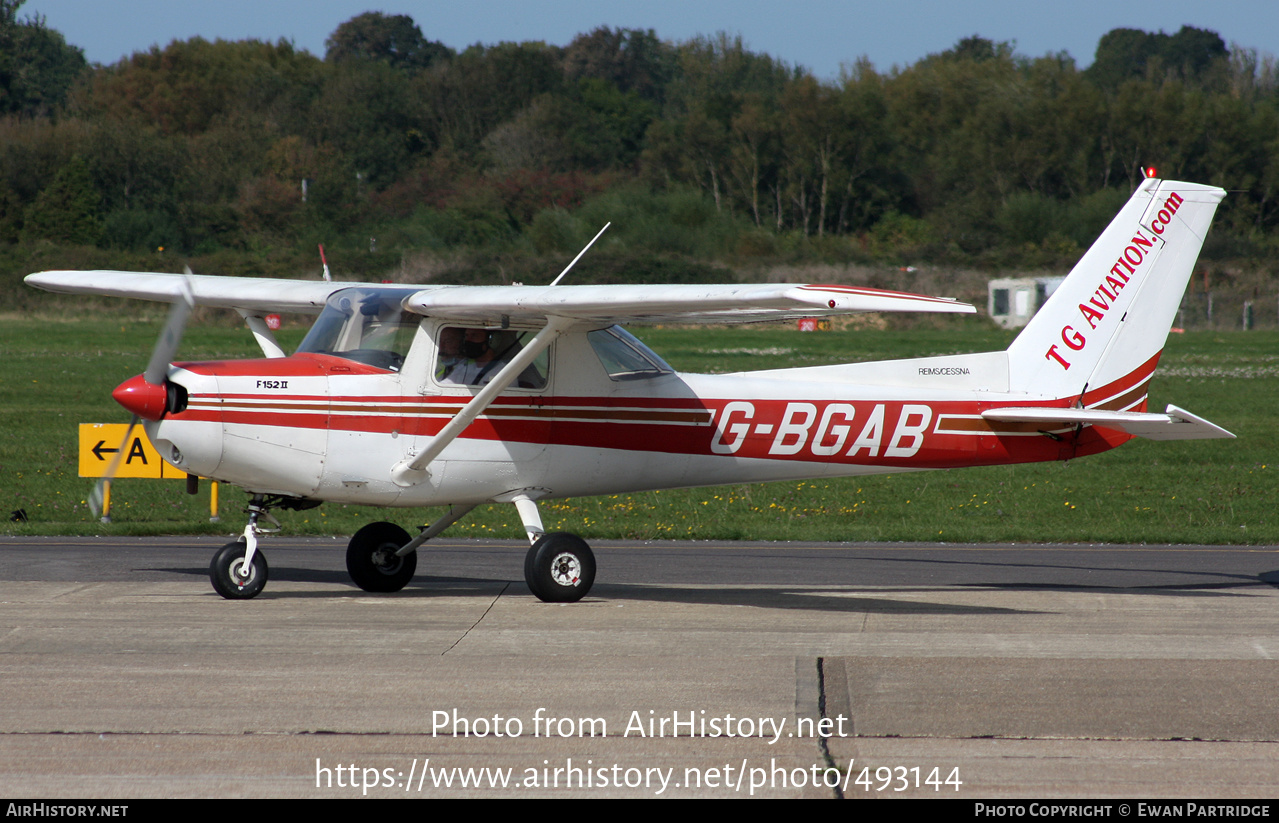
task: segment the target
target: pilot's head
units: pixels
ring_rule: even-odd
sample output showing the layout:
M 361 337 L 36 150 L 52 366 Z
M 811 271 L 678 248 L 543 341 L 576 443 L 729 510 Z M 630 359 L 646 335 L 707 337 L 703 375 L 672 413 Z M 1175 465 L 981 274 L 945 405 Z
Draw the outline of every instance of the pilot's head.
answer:
M 495 354 L 499 357 L 509 357 L 518 339 L 518 332 L 511 330 L 495 330 L 490 333 L 488 344 Z
M 441 332 L 439 340 L 439 351 L 442 356 L 447 357 L 457 357 L 461 352 L 463 337 L 463 330 L 458 327 L 445 327 Z
M 482 328 L 468 328 L 465 332 L 464 340 L 461 346 L 461 353 L 468 358 L 478 358 L 489 352 L 488 331 Z

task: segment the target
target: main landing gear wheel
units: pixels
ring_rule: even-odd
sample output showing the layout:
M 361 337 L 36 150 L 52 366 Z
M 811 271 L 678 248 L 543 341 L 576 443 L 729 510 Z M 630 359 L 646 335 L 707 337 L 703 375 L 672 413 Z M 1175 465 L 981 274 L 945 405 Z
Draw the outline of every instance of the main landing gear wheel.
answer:
M 411 541 L 408 533 L 397 525 L 386 522 L 376 522 L 361 528 L 352 538 L 348 546 L 346 561 L 348 571 L 355 584 L 365 591 L 387 593 L 399 591 L 411 580 L 416 570 L 417 558 L 416 551 L 398 558 L 395 552 Z
M 210 565 L 210 578 L 214 590 L 225 599 L 247 599 L 255 597 L 263 590 L 268 578 L 268 566 L 265 557 L 261 551 L 255 552 L 251 566 L 246 570 L 243 562 L 248 549 L 244 541 L 236 541 L 223 546 L 214 556 Z
M 581 599 L 589 592 L 594 580 L 596 569 L 595 559 L 589 545 L 578 536 L 570 533 L 550 533 L 542 536 L 530 548 L 525 559 L 525 579 L 532 593 L 544 602 L 575 602 Z

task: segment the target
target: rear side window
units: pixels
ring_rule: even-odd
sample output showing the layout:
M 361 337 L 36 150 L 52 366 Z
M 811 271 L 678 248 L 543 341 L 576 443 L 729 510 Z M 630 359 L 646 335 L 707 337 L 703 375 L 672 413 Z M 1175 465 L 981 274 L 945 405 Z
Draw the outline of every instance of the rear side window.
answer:
M 647 379 L 671 373 L 671 367 L 634 336 L 620 327 L 615 326 L 588 333 L 587 337 L 594 351 L 610 378 L 616 381 L 625 380 Z

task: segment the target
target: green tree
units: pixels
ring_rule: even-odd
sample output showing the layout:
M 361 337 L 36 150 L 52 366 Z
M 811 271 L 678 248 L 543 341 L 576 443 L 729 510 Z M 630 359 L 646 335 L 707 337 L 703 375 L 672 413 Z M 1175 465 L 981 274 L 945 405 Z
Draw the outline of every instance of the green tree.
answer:
M 358 173 L 367 186 L 381 190 L 409 171 L 416 155 L 428 147 L 422 137 L 425 117 L 411 87 L 398 70 L 378 61 L 342 63 L 334 67 L 312 112 L 310 131 L 318 140 L 332 145 L 343 155 L 354 173 Z
M 973 49 L 959 49 L 929 57 L 889 79 L 885 87 L 893 133 L 900 144 L 911 182 L 903 203 L 907 210 L 933 216 L 936 224 L 955 237 L 964 237 L 969 244 L 982 245 L 991 229 L 991 219 L 1000 201 L 1018 187 L 1016 171 L 1008 165 L 1006 149 L 1028 126 L 1023 111 L 1026 96 L 1018 63 L 1005 43 L 1002 48 L 977 49 L 978 57 L 969 56 Z
M 728 168 L 737 189 L 743 196 L 755 225 L 762 226 L 766 215 L 770 211 L 767 196 L 769 186 L 776 188 L 778 151 L 782 139 L 781 122 L 774 107 L 766 104 L 758 95 L 747 94 L 732 122 L 731 126 Z M 781 227 L 782 209 L 773 209 L 777 227 Z
M 85 149 L 85 158 L 97 189 L 103 194 L 103 206 L 107 211 L 144 209 L 171 210 L 179 193 L 179 181 L 188 159 L 185 155 L 185 142 L 176 138 L 163 136 L 135 121 L 102 119 L 94 122 Z
M 381 12 L 365 12 L 341 24 L 326 41 L 326 60 L 332 62 L 362 61 L 377 60 L 402 69 L 424 69 L 438 61 L 451 58 L 454 54 L 453 50 L 441 43 L 427 40 L 409 15 L 388 15 Z
M 899 144 L 891 130 L 885 84 L 887 79 L 875 71 L 868 59 L 863 58 L 842 73 L 836 111 L 842 128 L 841 146 L 838 166 L 845 177 L 836 226 L 838 232 L 865 230 L 883 215 L 891 211 L 901 211 L 908 186 Z
M 49 115 L 65 101 L 69 89 L 87 66 L 82 50 L 67 44 L 62 34 L 46 26 L 44 18 L 39 16 L 18 20 L 17 13 L 24 0 L 0 0 L 0 113 L 16 113 L 26 115 Z
M 1215 66 L 1223 64 L 1229 59 L 1229 53 L 1220 35 L 1213 31 L 1184 25 L 1178 32 L 1161 41 L 1160 55 L 1165 65 L 1187 81 L 1204 80 Z
M 198 37 L 187 41 L 175 41 L 163 49 L 156 47 L 96 71 L 87 87 L 77 91 L 78 109 L 88 116 L 106 116 L 124 120 L 138 120 L 164 134 L 198 135 L 216 127 L 223 120 L 258 120 L 258 128 L 277 128 L 289 132 L 308 129 L 307 117 L 328 73 L 320 60 L 282 40 L 274 44 L 254 40 L 210 42 Z
M 1104 35 L 1099 41 L 1093 65 L 1087 71 L 1088 77 L 1101 88 L 1112 91 L 1128 80 L 1145 78 L 1151 69 L 1163 70 L 1184 81 L 1199 82 L 1207 79 L 1216 66 L 1224 66 L 1230 58 L 1225 43 L 1216 32 L 1184 25 L 1176 34 L 1150 33 L 1137 29 L 1117 28 Z
M 656 113 L 656 107 L 633 92 L 623 93 L 605 81 L 598 79 L 582 79 L 568 93 L 542 95 L 520 114 L 495 128 L 484 140 L 490 161 L 502 169 L 542 169 L 565 173 L 573 170 L 591 172 L 631 167 L 643 149 L 645 132 Z
M 643 99 L 658 103 L 664 99 L 666 87 L 676 73 L 676 55 L 674 49 L 660 41 L 653 30 L 617 29 L 601 26 L 588 33 L 577 35 L 566 48 L 564 55 L 564 71 L 567 80 L 595 79 L 607 82 L 623 93 L 635 92 Z
M 1148 61 L 1159 52 L 1155 35 L 1138 29 L 1116 28 L 1103 35 L 1098 43 L 1093 64 L 1087 71 L 1088 77 L 1100 87 L 1109 90 L 1115 89 L 1125 80 L 1144 77 Z
M 805 235 L 814 232 L 820 236 L 824 234 L 831 187 L 831 179 L 835 169 L 836 154 L 844 136 L 836 117 L 836 99 L 833 90 L 819 83 L 810 76 L 804 76 L 789 84 L 782 98 L 783 122 L 784 172 L 787 191 L 800 228 Z
M 962 60 L 981 62 L 988 60 L 1005 59 L 1012 55 L 1012 45 L 1006 42 L 996 42 L 975 34 L 969 37 L 962 39 L 951 49 L 938 55 L 939 59 Z
M 100 196 L 94 187 L 87 163 L 78 156 L 61 169 L 47 188 L 40 193 L 25 212 L 23 234 L 27 240 L 48 240 L 58 243 L 86 245 L 95 244 L 101 237 L 101 226 L 97 218 Z
M 762 110 L 776 110 L 787 85 L 797 72 L 769 56 L 749 51 L 740 38 L 721 33 L 713 37 L 699 37 L 677 46 L 678 66 L 676 77 L 669 86 L 663 120 L 649 128 L 647 162 L 649 175 L 697 187 L 710 195 L 717 209 L 731 211 L 738 208 L 762 215 L 760 187 L 771 184 L 775 201 L 782 196 L 775 181 L 766 181 L 762 167 L 757 175 L 752 169 L 750 142 L 764 140 L 764 131 L 774 128 L 755 116 Z
M 420 74 L 414 81 L 411 92 L 424 117 L 423 130 L 434 146 L 472 156 L 480 147 L 482 141 L 499 125 L 518 116 L 541 95 L 562 93 L 564 85 L 561 49 L 538 42 L 512 43 L 506 42 L 491 46 L 474 45 L 447 63 Z

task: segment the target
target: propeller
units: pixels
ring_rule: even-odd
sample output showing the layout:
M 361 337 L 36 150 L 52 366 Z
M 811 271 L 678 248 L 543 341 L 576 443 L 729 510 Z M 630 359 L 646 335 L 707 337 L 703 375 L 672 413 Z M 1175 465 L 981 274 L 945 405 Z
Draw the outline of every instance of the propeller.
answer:
M 139 416 L 135 414 L 132 418 L 123 438 L 117 449 L 115 454 L 102 477 L 98 480 L 90 494 L 87 501 L 89 507 L 95 517 L 101 517 L 105 508 L 106 496 L 109 485 L 118 471 L 120 464 L 127 449 L 132 432 L 140 420 Z M 105 523 L 109 518 L 103 517 Z
M 134 413 L 120 445 L 102 477 L 98 480 L 87 501 L 94 515 L 99 516 L 103 510 L 108 488 L 118 471 L 134 429 L 142 419 L 160 420 L 172 406 L 170 398 L 176 392 L 167 379 L 168 368 L 177 352 L 186 324 L 195 305 L 194 293 L 190 279 L 191 271 L 188 266 L 180 283 L 178 298 L 172 305 L 166 323 L 157 340 L 145 371 L 121 384 L 113 391 L 113 398 L 127 409 Z

